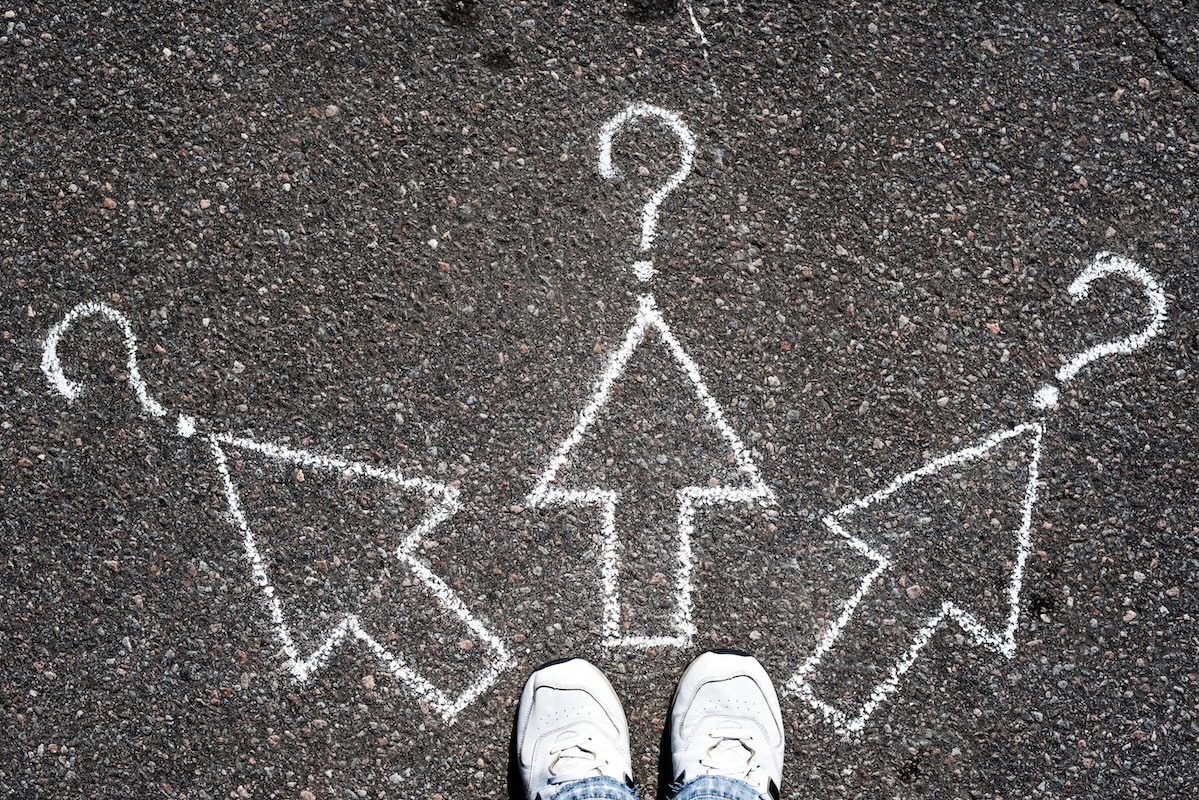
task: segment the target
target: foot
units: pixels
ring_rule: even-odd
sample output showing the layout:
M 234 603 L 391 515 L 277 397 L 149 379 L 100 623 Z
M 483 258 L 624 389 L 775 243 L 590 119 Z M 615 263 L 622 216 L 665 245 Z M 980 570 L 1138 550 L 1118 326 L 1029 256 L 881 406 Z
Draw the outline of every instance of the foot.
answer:
M 568 783 L 591 777 L 607 776 L 632 786 L 629 736 L 625 714 L 612 686 L 598 669 L 583 659 L 575 658 L 549 664 L 535 671 L 526 682 L 517 712 L 516 746 L 521 774 L 529 800 L 549 800 Z
M 728 650 L 703 653 L 692 663 L 681 678 L 672 707 L 670 737 L 674 778 L 679 784 L 704 774 L 718 775 L 743 781 L 751 785 L 764 800 L 778 800 L 784 753 L 784 735 L 780 709 L 775 689 L 761 664 L 751 656 Z

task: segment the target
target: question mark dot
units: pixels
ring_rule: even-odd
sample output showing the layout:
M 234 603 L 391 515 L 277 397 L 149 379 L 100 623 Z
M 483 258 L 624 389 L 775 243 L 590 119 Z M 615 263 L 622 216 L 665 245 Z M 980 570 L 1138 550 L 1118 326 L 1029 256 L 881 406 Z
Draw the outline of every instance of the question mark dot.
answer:
M 182 414 L 178 416 L 177 425 L 177 433 L 184 438 L 190 438 L 195 434 L 196 428 L 195 419 L 187 414 Z
M 1057 404 L 1059 396 L 1059 391 L 1056 387 L 1049 385 L 1045 385 L 1038 391 L 1034 397 L 1034 406 L 1039 409 L 1043 410 L 1051 408 Z

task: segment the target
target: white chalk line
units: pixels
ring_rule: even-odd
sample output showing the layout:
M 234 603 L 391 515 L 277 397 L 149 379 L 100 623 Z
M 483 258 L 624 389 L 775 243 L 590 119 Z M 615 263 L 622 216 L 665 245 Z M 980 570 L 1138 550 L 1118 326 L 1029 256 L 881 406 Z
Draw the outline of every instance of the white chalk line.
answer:
M 646 260 L 640 260 L 635 262 L 632 266 L 634 273 L 639 280 L 643 282 L 649 281 L 653 278 L 657 271 L 652 261 Z
M 720 91 L 712 74 L 709 53 L 709 41 L 699 22 L 698 17 L 695 12 L 692 0 L 686 0 L 685 4 L 693 31 L 697 34 L 700 40 L 700 46 L 705 66 L 708 73 L 708 77 L 712 90 L 713 98 L 720 98 Z
M 696 140 L 692 133 L 676 114 L 663 108 L 644 103 L 634 103 L 608 121 L 601 130 L 599 138 L 599 172 L 605 179 L 616 179 L 621 173 L 612 165 L 612 149 L 614 136 L 633 118 L 656 117 L 680 138 L 682 145 L 680 151 L 680 167 L 651 196 L 643 208 L 640 250 L 649 250 L 654 240 L 659 208 L 668 195 L 681 184 L 693 169 Z
M 406 478 L 401 472 L 227 434 L 208 433 L 207 438 L 223 484 L 231 515 L 242 537 L 253 581 L 264 594 L 273 629 L 287 658 L 287 668 L 300 683 L 326 664 L 340 642 L 350 637 L 363 643 L 415 696 L 433 706 L 447 723 L 496 681 L 499 675 L 516 662 L 504 643 L 471 613 L 457 593 L 416 556 L 423 537 L 462 508 L 456 488 L 420 478 Z M 285 619 L 284 610 L 267 573 L 268 562 L 259 549 L 253 532 L 247 521 L 221 446 L 254 451 L 274 460 L 376 479 L 422 493 L 435 505 L 397 548 L 395 554 L 433 594 L 440 605 L 462 621 L 494 654 L 486 671 L 455 698 L 447 695 L 372 637 L 355 614 L 346 614 L 312 654 L 301 656 Z M 124 335 L 129 377 L 143 411 L 154 417 L 167 416 L 167 410 L 151 396 L 137 365 L 137 338 L 126 315 L 100 301 L 78 304 L 47 332 L 41 366 L 52 387 L 69 400 L 77 399 L 85 387 L 65 376 L 58 354 L 60 339 L 76 320 L 98 315 L 118 326 Z M 181 413 L 176 420 L 176 433 L 186 439 L 197 433 L 197 419 Z
M 416 696 L 437 709 L 447 723 L 495 681 L 514 661 L 506 646 L 475 617 L 452 589 L 415 555 L 425 535 L 462 509 L 458 491 L 447 485 L 419 478 L 406 478 L 398 471 L 224 434 L 209 434 L 212 450 L 223 479 L 231 515 L 243 536 L 243 546 L 252 567 L 252 576 L 266 598 L 274 631 L 287 657 L 287 666 L 298 681 L 303 682 L 325 665 L 342 640 L 351 637 L 366 644 L 369 650 Z M 420 492 L 436 504 L 396 549 L 395 554 L 432 593 L 442 607 L 454 615 L 492 650 L 494 657 L 487 670 L 457 697 L 450 697 L 413 669 L 366 631 L 357 615 L 347 612 L 334 629 L 307 658 L 300 655 L 285 616 L 283 607 L 267 574 L 267 560 L 258 547 L 255 536 L 240 506 L 240 500 L 221 446 L 258 452 L 276 461 L 297 464 L 314 470 L 322 469 L 389 482 L 401 488 Z
M 76 400 L 84 389 L 83 385 L 66 377 L 58 355 L 58 346 L 62 336 L 77 320 L 93 316 L 100 316 L 118 326 L 124 335 L 129 380 L 144 411 L 154 417 L 163 417 L 167 413 L 164 407 L 151 396 L 138 368 L 137 359 L 137 340 L 131 325 L 123 313 L 102 302 L 86 302 L 75 306 L 55 325 L 48 332 L 45 340 L 41 364 L 42 370 L 53 387 L 68 400 Z
M 609 361 L 588 404 L 580 414 L 574 428 L 562 442 L 525 501 L 531 507 L 572 504 L 598 507 L 603 538 L 599 564 L 603 589 L 603 631 L 606 645 L 631 647 L 688 646 L 696 631 L 693 621 L 692 584 L 693 562 L 691 546 L 696 506 L 755 501 L 763 505 L 773 504 L 776 496 L 761 478 L 749 452 L 725 418 L 722 410 L 702 380 L 697 366 L 680 344 L 661 315 L 652 296 L 644 295 L 639 298 L 639 309 L 619 349 Z M 612 388 L 650 328 L 655 329 L 678 365 L 691 382 L 709 420 L 717 429 L 732 451 L 738 470 L 749 482 L 748 489 L 692 486 L 679 490 L 678 543 L 676 606 L 671 618 L 674 636 L 642 636 L 621 633 L 621 608 L 619 583 L 620 545 L 615 525 L 615 510 L 620 498 L 615 491 L 600 489 L 560 489 L 552 486 L 574 448 L 585 436 L 610 398 Z
M 1011 659 L 1016 651 L 1015 635 L 1019 621 L 1019 600 L 1025 566 L 1031 547 L 1032 512 L 1036 501 L 1043 424 L 1037 421 L 993 434 L 975 445 L 938 458 L 916 470 L 897 477 L 885 488 L 851 503 L 825 516 L 823 521 L 828 528 L 846 539 L 849 546 L 875 563 L 874 569 L 863 579 L 835 622 L 829 627 L 813 652 L 788 680 L 784 689 L 807 701 L 826 721 L 849 734 L 859 733 L 871 715 L 899 686 L 902 679 L 947 617 L 953 619 L 977 644 L 990 647 Z M 849 533 L 840 523 L 849 516 L 889 497 L 910 483 L 954 465 L 973 460 L 1008 439 L 1026 435 L 1032 437 L 1026 489 L 1022 502 L 1015 563 L 1008 588 L 1009 613 L 1005 629 L 999 635 L 982 624 L 977 617 L 948 600 L 920 629 L 910 648 L 853 716 L 819 698 L 807 680 L 834 645 L 857 608 L 881 575 L 892 566 L 890 560 L 863 540 Z
M 1167 300 L 1163 288 L 1153 275 L 1130 259 L 1105 251 L 1096 254 L 1091 263 L 1075 279 L 1067 289 L 1075 301 L 1088 297 L 1091 284 L 1097 279 L 1111 275 L 1122 275 L 1140 284 L 1149 303 L 1150 318 L 1145 327 L 1137 333 L 1088 348 L 1070 358 L 1054 375 L 1061 384 L 1074 378 L 1081 369 L 1092 362 L 1110 355 L 1131 353 L 1142 347 L 1162 330 L 1167 320 Z M 1059 388 L 1047 384 L 1039 389 L 1033 400 L 1034 407 L 1041 410 L 1049 409 L 1058 402 Z
M 694 31 L 700 38 L 700 42 L 702 46 L 707 47 L 709 43 L 700 25 L 693 6 L 692 0 L 686 0 L 685 5 Z M 705 56 L 706 59 L 706 51 Z

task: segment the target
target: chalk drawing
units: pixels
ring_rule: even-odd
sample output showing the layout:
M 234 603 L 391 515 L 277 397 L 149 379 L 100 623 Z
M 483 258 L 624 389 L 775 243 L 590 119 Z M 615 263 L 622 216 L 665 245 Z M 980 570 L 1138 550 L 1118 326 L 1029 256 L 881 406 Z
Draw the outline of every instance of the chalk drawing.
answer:
M 692 27 L 695 32 L 700 38 L 700 42 L 702 46 L 707 47 L 709 43 L 701 27 L 694 10 L 692 0 L 686 0 L 685 6 L 689 16 Z M 705 50 L 705 59 L 708 56 Z
M 129 373 L 129 380 L 144 411 L 155 417 L 164 417 L 167 413 L 164 407 L 151 396 L 138 368 L 136 346 L 136 337 L 131 325 L 123 314 L 110 306 L 99 302 L 88 302 L 76 306 L 67 313 L 62 320 L 49 330 L 45 340 L 41 367 L 54 388 L 68 400 L 76 400 L 85 388 L 81 384 L 65 377 L 58 354 L 59 341 L 66 330 L 78 320 L 93 316 L 99 316 L 119 327 L 123 334 L 127 357 L 126 367 Z
M 691 545 L 695 511 L 698 506 L 751 501 L 769 504 L 775 501 L 774 493 L 763 481 L 747 449 L 725 418 L 722 410 L 704 383 L 695 363 L 685 351 L 664 320 L 652 296 L 644 295 L 639 298 L 639 309 L 619 349 L 611 358 L 590 401 L 538 480 L 527 501 L 533 507 L 562 503 L 599 508 L 603 537 L 600 565 L 604 593 L 603 626 L 606 643 L 611 646 L 651 647 L 656 646 L 687 647 L 696 630 L 692 622 L 691 576 L 693 570 Z M 617 579 L 620 561 L 620 547 L 615 530 L 615 511 L 620 499 L 615 491 L 602 489 L 570 490 L 556 488 L 554 484 L 576 445 L 582 440 L 610 398 L 612 387 L 624 372 L 626 365 L 651 328 L 657 332 L 675 362 L 690 381 L 707 415 L 733 453 L 737 471 L 747 479 L 747 488 L 692 486 L 679 490 L 677 587 L 676 607 L 672 620 L 675 636 L 653 637 L 621 634 L 620 595 Z
M 843 537 L 850 548 L 874 562 L 874 567 L 862 580 L 837 619 L 822 636 L 815 650 L 787 681 L 785 689 L 809 702 L 827 721 L 848 734 L 859 733 L 875 710 L 899 689 L 901 681 L 944 622 L 954 621 L 976 645 L 988 647 L 1010 658 L 1016 653 L 1015 635 L 1019 621 L 1019 601 L 1025 564 L 1031 548 L 1031 519 L 1037 496 L 1038 469 L 1044 424 L 1041 418 L 988 436 L 976 445 L 939 457 L 916 470 L 897 477 L 883 489 L 859 499 L 825 516 L 822 522 L 832 531 Z M 823 668 L 835 671 L 836 665 L 825 665 L 825 659 L 876 585 L 894 566 L 887 556 L 845 528 L 850 518 L 877 504 L 884 504 L 914 483 L 951 467 L 979 459 L 993 448 L 1016 437 L 1030 438 L 1027 484 L 1022 501 L 1013 564 L 1007 591 L 1008 609 L 1007 627 L 999 631 L 986 627 L 977 616 L 952 601 L 943 601 L 938 610 L 927 618 L 908 649 L 870 693 L 865 702 L 849 713 L 819 696 L 812 682 Z M 1142 285 L 1148 299 L 1151 318 L 1144 329 L 1136 334 L 1093 347 L 1071 358 L 1055 375 L 1061 383 L 1070 380 L 1086 365 L 1107 355 L 1133 352 L 1162 330 L 1166 321 L 1166 296 L 1159 283 L 1149 272 L 1131 260 L 1101 251 L 1068 288 L 1073 298 L 1085 297 L 1093 280 L 1110 275 L 1123 275 Z M 1058 389 L 1047 384 L 1035 395 L 1034 408 L 1045 412 L 1055 406 Z
M 683 182 L 693 169 L 696 142 L 693 134 L 675 113 L 646 103 L 634 103 L 608 121 L 601 130 L 599 138 L 599 172 L 606 179 L 617 179 L 621 173 L 612 165 L 612 149 L 614 136 L 633 119 L 655 117 L 681 139 L 680 164 L 678 168 L 649 198 L 642 208 L 640 250 L 645 251 L 650 249 L 654 241 L 659 210 L 662 203 Z M 655 272 L 652 261 L 641 260 L 634 263 L 633 268 L 636 275 L 643 282 L 652 278 Z
M 991 435 L 978 444 L 938 458 L 916 470 L 897 477 L 883 489 L 853 502 L 824 517 L 823 522 L 832 531 L 845 538 L 851 548 L 874 562 L 875 566 L 863 579 L 838 618 L 823 635 L 816 649 L 787 682 L 786 689 L 805 699 L 831 723 L 849 732 L 860 731 L 869 717 L 899 686 L 901 680 L 945 620 L 953 620 L 979 645 L 989 647 L 1009 657 L 1015 654 L 1015 634 L 1019 618 L 1019 600 L 1025 563 L 1031 547 L 1030 528 L 1037 491 L 1037 481 L 1043 425 L 1039 422 L 1025 424 Z M 997 632 L 986 627 L 976 616 L 952 601 L 944 601 L 937 612 L 924 621 L 909 649 L 876 687 L 856 714 L 850 715 L 817 696 L 807 677 L 815 672 L 877 580 L 894 565 L 886 555 L 847 531 L 843 525 L 851 516 L 887 500 L 908 485 L 953 466 L 973 461 L 1007 440 L 1024 436 L 1031 437 L 1031 457 L 1027 469 L 1027 485 L 1021 502 L 1019 527 L 1016 533 L 1017 547 L 1007 592 L 1009 611 L 1006 628 Z
M 593 394 L 569 435 L 563 440 L 526 500 L 530 507 L 567 504 L 598 508 L 603 539 L 599 564 L 604 596 L 602 609 L 605 644 L 612 647 L 687 646 L 696 632 L 692 617 L 692 540 L 696 508 L 720 504 L 754 501 L 766 506 L 775 502 L 775 495 L 761 478 L 749 452 L 725 418 L 724 413 L 704 383 L 696 364 L 679 342 L 661 314 L 652 295 L 640 295 L 638 310 L 619 349 L 609 360 Z M 650 329 L 655 330 L 675 363 L 690 382 L 707 416 L 732 451 L 736 468 L 747 484 L 745 488 L 718 486 L 688 486 L 678 491 L 677 548 L 675 608 L 671 620 L 672 636 L 651 636 L 621 633 L 621 595 L 618 579 L 622 552 L 615 525 L 616 508 L 621 499 L 615 491 L 598 488 L 570 490 L 554 486 L 572 451 L 587 433 L 610 398 L 613 387 Z M 663 199 L 684 180 L 691 170 L 695 144 L 694 136 L 674 113 L 640 103 L 631 105 L 603 126 L 600 136 L 599 172 L 609 179 L 617 175 L 611 164 L 612 137 L 633 117 L 655 116 L 663 120 L 683 142 L 680 168 L 657 190 L 643 209 L 641 247 L 644 251 L 652 244 L 658 209 Z
M 1144 328 L 1138 333 L 1096 345 L 1073 356 L 1056 373 L 1057 380 L 1062 383 L 1069 381 L 1085 366 L 1108 355 L 1131 353 L 1142 347 L 1162 330 L 1167 318 L 1167 305 L 1165 292 L 1155 278 L 1145 269 L 1129 259 L 1107 252 L 1100 252 L 1067 289 L 1069 293 L 1076 301 L 1088 296 L 1092 281 L 1111 275 L 1122 275 L 1142 285 L 1149 304 L 1150 319 Z M 1059 395 L 1057 387 L 1047 384 L 1036 392 L 1033 402 L 1034 408 L 1041 410 L 1049 409 L 1057 403 Z
M 262 591 L 273 631 L 286 657 L 286 666 L 297 681 L 304 682 L 326 664 L 340 643 L 346 640 L 360 641 L 412 695 L 434 707 L 446 722 L 452 722 L 459 712 L 485 691 L 514 660 L 504 643 L 475 616 L 456 593 L 417 556 L 425 536 L 462 508 L 457 490 L 450 485 L 418 478 L 406 478 L 397 470 L 383 469 L 367 464 L 217 432 L 203 434 L 220 475 L 231 517 L 240 533 L 254 584 Z M 456 617 L 487 645 L 492 655 L 490 665 L 455 697 L 437 687 L 419 672 L 419 666 L 403 661 L 367 630 L 357 615 L 346 612 L 322 642 L 309 653 L 299 652 L 289 615 L 269 577 L 269 564 L 247 519 L 223 448 L 252 451 L 277 463 L 368 477 L 423 496 L 430 502 L 432 508 L 394 551 L 394 557 L 427 587 L 443 610 Z M 124 335 L 129 379 L 143 411 L 155 417 L 167 417 L 167 410 L 151 396 L 137 366 L 135 333 L 124 314 L 103 303 L 84 303 L 73 308 L 47 333 L 41 366 L 52 387 L 69 400 L 78 399 L 84 387 L 65 376 L 58 353 L 60 340 L 70 326 L 81 319 L 97 315 L 118 326 Z M 197 421 L 189 415 L 177 415 L 176 432 L 186 439 L 197 435 Z

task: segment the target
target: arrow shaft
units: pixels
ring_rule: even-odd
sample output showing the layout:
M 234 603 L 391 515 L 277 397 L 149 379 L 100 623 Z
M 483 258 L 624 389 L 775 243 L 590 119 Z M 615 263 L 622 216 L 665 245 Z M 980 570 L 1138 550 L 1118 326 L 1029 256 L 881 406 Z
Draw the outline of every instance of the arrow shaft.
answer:
M 638 646 L 683 645 L 692 635 L 691 614 L 692 536 L 695 510 L 690 498 L 679 492 L 676 503 L 646 502 L 612 495 L 602 511 L 604 541 L 601 559 L 601 569 L 605 591 L 604 614 L 604 637 L 610 645 Z

